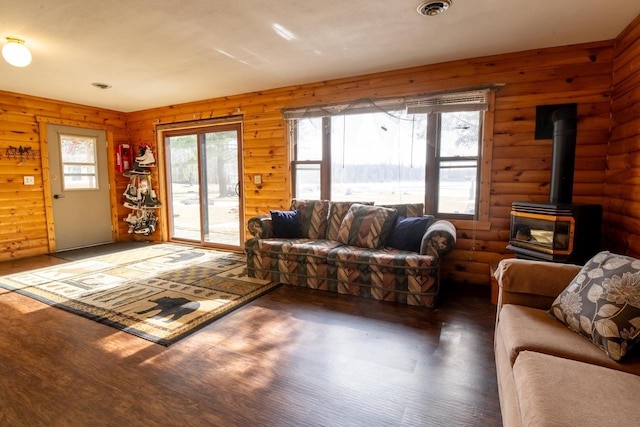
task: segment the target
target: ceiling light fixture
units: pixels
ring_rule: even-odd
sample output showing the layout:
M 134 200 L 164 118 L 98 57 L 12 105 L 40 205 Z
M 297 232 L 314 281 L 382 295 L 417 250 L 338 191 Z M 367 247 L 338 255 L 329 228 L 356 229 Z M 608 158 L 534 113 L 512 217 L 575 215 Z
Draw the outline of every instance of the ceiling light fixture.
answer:
M 444 0 L 436 1 L 432 0 L 428 0 L 422 2 L 417 8 L 417 12 L 422 15 L 427 16 L 435 16 L 440 14 L 444 12 L 451 6 L 452 2 L 451 0 Z
M 24 67 L 30 64 L 32 59 L 32 56 L 29 50 L 25 45 L 24 40 L 13 37 L 6 37 L 7 42 L 2 49 L 2 55 L 9 64 L 18 67 Z

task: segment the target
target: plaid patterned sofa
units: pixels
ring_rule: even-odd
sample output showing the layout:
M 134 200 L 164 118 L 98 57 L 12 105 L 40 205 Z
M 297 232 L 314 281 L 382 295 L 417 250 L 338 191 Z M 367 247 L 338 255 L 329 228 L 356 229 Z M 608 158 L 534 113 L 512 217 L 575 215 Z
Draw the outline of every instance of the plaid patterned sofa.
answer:
M 248 229 L 254 237 L 245 242 L 248 274 L 252 277 L 317 289 L 419 306 L 434 307 L 439 291 L 439 269 L 441 257 L 453 249 L 456 239 L 456 228 L 448 221 L 435 221 L 432 216 L 424 216 L 424 204 L 410 204 L 375 206 L 371 203 L 343 202 L 332 202 L 324 200 L 293 200 L 288 214 L 293 214 L 298 228 L 294 237 L 276 237 L 272 215 L 262 215 L 248 220 Z M 409 243 L 415 246 L 411 248 L 404 247 Z

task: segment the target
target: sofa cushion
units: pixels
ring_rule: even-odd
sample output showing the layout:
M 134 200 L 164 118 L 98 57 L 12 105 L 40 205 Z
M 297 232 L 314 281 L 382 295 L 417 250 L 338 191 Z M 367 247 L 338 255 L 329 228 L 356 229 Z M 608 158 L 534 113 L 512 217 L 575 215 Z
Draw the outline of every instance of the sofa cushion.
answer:
M 433 216 L 410 217 L 398 216 L 388 238 L 387 245 L 392 248 L 419 253 L 422 239 L 427 228 L 434 220 Z
M 389 234 L 397 216 L 397 211 L 393 209 L 376 206 L 367 206 L 359 204 L 353 204 L 349 209 L 342 222 L 338 233 L 337 240 L 342 243 L 353 246 L 368 248 L 380 248 L 385 246 Z
M 325 239 L 327 228 L 327 221 L 330 201 L 324 200 L 301 200 L 293 199 L 291 206 L 291 210 L 297 210 L 300 212 L 301 230 L 300 228 L 301 237 L 312 239 Z
M 513 369 L 516 390 L 522 418 L 522 426 L 637 426 L 640 419 L 640 407 L 635 402 L 640 390 L 640 378 L 634 375 L 598 366 L 533 352 L 524 352 L 518 358 Z
M 339 246 L 328 252 L 328 263 L 333 264 L 341 268 L 348 268 L 354 270 L 371 270 L 380 271 L 384 269 L 400 274 L 419 274 L 420 270 L 437 268 L 438 264 L 433 257 L 418 254 L 414 252 L 403 251 L 391 248 L 376 249 L 364 248 L 352 246 Z
M 640 375 L 640 357 L 630 357 L 623 363 L 617 362 L 606 356 L 603 352 L 582 336 L 572 331 L 561 323 L 547 315 L 545 310 L 510 304 L 505 304 L 500 311 L 496 329 L 495 345 L 504 347 L 513 365 L 521 352 L 529 350 L 574 360 L 585 362 Z
M 271 210 L 270 212 L 272 220 L 273 233 L 273 237 L 278 238 L 294 238 L 301 237 L 300 226 L 301 221 L 300 220 L 301 216 L 298 210 L 288 211 Z
M 335 271 L 335 279 L 338 292 L 347 294 L 365 296 L 380 300 L 397 302 L 405 304 L 434 307 L 439 290 L 438 271 L 438 261 L 433 257 L 421 255 L 414 252 L 402 251 L 390 248 L 376 249 L 363 248 L 352 246 L 339 246 L 329 252 L 328 259 L 329 271 Z
M 640 260 L 633 258 L 604 251 L 596 255 L 588 261 L 564 291 L 555 299 L 549 313 L 572 329 L 589 339 L 614 360 L 621 360 L 640 338 Z
M 329 240 L 337 240 L 338 232 L 343 220 L 347 213 L 349 209 L 353 204 L 358 203 L 364 205 L 373 205 L 373 202 L 361 202 L 341 201 L 336 202 L 331 202 L 329 212 L 326 238 Z
M 312 259 L 318 259 L 314 262 L 326 263 L 329 252 L 340 245 L 340 243 L 323 239 L 307 239 L 303 238 L 297 239 L 275 239 L 260 239 L 252 248 L 253 252 L 265 254 L 273 258 L 284 260 L 303 261 L 308 262 Z

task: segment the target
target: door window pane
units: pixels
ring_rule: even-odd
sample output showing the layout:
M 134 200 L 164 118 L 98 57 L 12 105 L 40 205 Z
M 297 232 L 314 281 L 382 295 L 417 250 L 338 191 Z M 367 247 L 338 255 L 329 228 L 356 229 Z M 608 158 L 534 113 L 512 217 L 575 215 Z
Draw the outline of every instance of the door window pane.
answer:
M 186 135 L 167 138 L 168 167 L 170 179 L 169 185 L 170 191 L 169 201 L 173 218 L 169 221 L 171 237 L 199 241 L 201 233 L 200 210 L 200 191 L 198 171 L 198 147 L 196 135 Z
M 97 137 L 82 136 L 66 134 L 60 134 L 59 139 L 62 170 L 62 178 L 63 190 L 77 190 L 98 189 L 98 174 L 96 149 L 97 143 Z
M 207 207 L 203 213 L 204 217 L 203 224 L 205 228 L 203 235 L 205 242 L 240 246 L 239 226 L 239 183 L 237 162 L 238 158 L 238 146 L 237 131 L 227 131 L 211 132 L 204 134 L 205 142 L 205 147 L 202 160 L 205 164 L 203 181 L 203 206 Z

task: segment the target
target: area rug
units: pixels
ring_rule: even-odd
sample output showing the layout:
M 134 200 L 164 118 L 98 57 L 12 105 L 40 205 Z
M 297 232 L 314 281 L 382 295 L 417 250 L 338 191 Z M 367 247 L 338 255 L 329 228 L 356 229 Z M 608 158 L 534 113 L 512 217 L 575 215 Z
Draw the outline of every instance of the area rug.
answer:
M 190 334 L 244 304 L 274 288 L 279 284 L 247 277 L 244 255 L 168 243 L 161 243 L 80 260 L 58 265 L 0 277 L 0 287 L 122 330 L 158 344 L 169 345 Z

